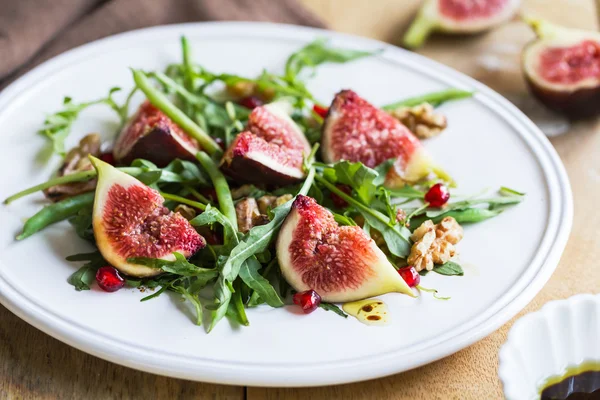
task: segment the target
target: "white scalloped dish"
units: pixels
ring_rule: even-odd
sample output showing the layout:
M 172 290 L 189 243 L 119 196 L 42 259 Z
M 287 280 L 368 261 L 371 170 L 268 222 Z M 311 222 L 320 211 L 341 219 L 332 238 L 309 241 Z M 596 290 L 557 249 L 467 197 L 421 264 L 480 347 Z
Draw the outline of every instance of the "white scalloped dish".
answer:
M 560 377 L 570 373 L 575 367 L 584 365 L 589 368 L 600 365 L 600 295 L 582 294 L 563 300 L 550 302 L 539 311 L 527 315 L 516 322 L 510 331 L 506 342 L 500 350 L 499 361 L 499 376 L 503 384 L 505 396 L 508 400 L 539 399 L 541 391 L 551 378 Z

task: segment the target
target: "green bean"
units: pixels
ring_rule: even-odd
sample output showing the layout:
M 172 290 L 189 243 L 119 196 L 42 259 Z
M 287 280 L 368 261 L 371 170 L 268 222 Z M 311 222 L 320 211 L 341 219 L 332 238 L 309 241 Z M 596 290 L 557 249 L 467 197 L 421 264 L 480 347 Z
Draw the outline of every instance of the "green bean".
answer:
M 93 170 L 78 172 L 74 173 L 51 179 L 43 183 L 34 186 L 17 193 L 5 199 L 3 203 L 8 204 L 16 200 L 39 191 L 47 189 L 54 186 L 68 183 L 86 181 L 93 178 L 98 174 L 94 168 Z M 121 171 L 133 176 L 137 176 L 145 171 L 143 169 L 134 167 L 123 167 L 118 169 Z
M 94 201 L 94 192 L 90 192 L 78 195 L 47 206 L 43 208 L 25 222 L 22 233 L 15 238 L 18 240 L 22 240 L 36 233 L 52 224 L 66 219 L 74 215 L 83 208 L 92 206 Z
M 235 208 L 229 187 L 225 177 L 220 171 L 217 164 L 209 157 L 209 155 L 203 152 L 197 152 L 196 158 L 204 169 L 208 174 L 213 184 L 218 200 L 220 210 L 230 221 L 236 232 L 238 228 Z
M 96 176 L 96 170 L 90 170 L 75 173 L 51 179 L 48 181 L 34 186 L 17 193 L 9 197 L 4 200 L 4 204 L 8 204 L 18 199 L 37 192 L 54 186 L 68 183 L 75 182 L 87 181 Z
M 384 110 L 389 111 L 402 107 L 412 107 L 426 102 L 431 104 L 435 107 L 440 105 L 445 102 L 455 100 L 471 97 L 473 96 L 474 92 L 457 89 L 448 89 L 442 91 L 434 92 L 418 96 L 405 99 L 382 107 Z
M 194 207 L 203 211 L 206 209 L 206 205 L 202 203 L 196 201 L 190 200 L 186 198 L 168 193 L 160 192 L 161 196 L 166 199 L 169 200 L 175 201 L 179 203 L 188 205 Z
M 143 91 L 146 96 L 151 103 L 162 111 L 183 129 L 187 133 L 199 142 L 203 149 L 211 155 L 221 155 L 222 151 L 218 144 L 203 130 L 183 112 L 170 101 L 167 96 L 153 86 L 144 72 L 137 70 L 132 70 L 134 79 L 139 89 Z

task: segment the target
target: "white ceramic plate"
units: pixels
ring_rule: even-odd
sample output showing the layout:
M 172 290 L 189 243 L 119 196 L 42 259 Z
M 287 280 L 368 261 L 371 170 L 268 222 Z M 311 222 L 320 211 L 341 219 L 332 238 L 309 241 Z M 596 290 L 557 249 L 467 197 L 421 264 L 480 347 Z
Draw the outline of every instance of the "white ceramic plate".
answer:
M 466 277 L 445 277 L 430 273 L 421 283 L 453 298 L 449 301 L 437 301 L 427 294 L 416 300 L 397 294 L 383 296 L 392 311 L 392 325 L 372 328 L 320 309 L 309 316 L 299 315 L 292 306 L 281 310 L 264 307 L 247 311 L 252 325 L 240 330 L 223 321 L 211 334 L 192 324 L 180 301 L 167 295 L 142 304 L 138 300 L 145 295 L 136 290 L 122 290 L 111 295 L 100 291 L 76 292 L 65 280 L 78 267 L 63 260 L 65 256 L 90 249 L 64 222 L 17 244 L 13 239 L 24 219 L 39 209 L 41 194 L 0 208 L 0 301 L 14 313 L 45 332 L 77 348 L 110 361 L 146 371 L 188 379 L 231 384 L 274 386 L 324 385 L 368 379 L 404 371 L 452 354 L 491 333 L 524 307 L 549 279 L 565 246 L 572 219 L 572 203 L 568 179 L 556 153 L 541 132 L 510 103 L 476 81 L 419 56 L 376 41 L 321 30 L 270 24 L 244 23 L 205 23 L 158 27 L 118 35 L 72 50 L 31 71 L 0 94 L 0 170 L 2 174 L 0 198 L 46 179 L 58 165 L 57 158 L 46 164 L 34 160 L 46 142 L 34 132 L 41 126 L 45 114 L 59 109 L 64 94 L 80 101 L 103 97 L 111 86 L 132 87 L 129 66 L 147 70 L 160 69 L 180 58 L 179 38 L 183 33 L 192 42 L 195 60 L 210 70 L 255 75 L 263 69 L 280 70 L 288 54 L 317 37 L 330 37 L 335 45 L 370 50 L 385 48 L 384 54 L 345 65 L 324 65 L 308 86 L 325 103 L 341 88 L 351 88 L 378 105 L 450 86 L 477 90 L 476 98 L 443 106 L 450 127 L 441 137 L 427 142 L 427 147 L 457 180 L 464 194 L 504 185 L 528 192 L 524 203 L 487 222 L 466 228 L 466 238 L 460 243 L 461 261 L 467 268 Z M 117 122 L 109 112 L 90 110 L 77 125 L 69 146 L 87 131 L 113 132 Z

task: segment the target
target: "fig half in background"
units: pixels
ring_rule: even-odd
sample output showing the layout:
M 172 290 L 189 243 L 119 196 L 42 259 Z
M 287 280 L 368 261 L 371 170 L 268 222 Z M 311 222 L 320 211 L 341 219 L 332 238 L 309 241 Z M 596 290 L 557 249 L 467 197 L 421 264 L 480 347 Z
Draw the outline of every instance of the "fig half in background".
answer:
M 222 162 L 222 168 L 230 176 L 240 182 L 259 184 L 288 185 L 302 180 L 305 174 L 302 169 L 303 157 L 309 154 L 311 150 L 310 145 L 301 130 L 289 116 L 291 105 L 286 102 L 275 102 L 264 106 L 256 107 L 249 116 L 247 131 L 240 133 L 234 140 L 224 155 Z
M 332 213 L 320 205 L 311 197 L 298 195 L 292 206 L 291 210 L 283 224 L 277 239 L 277 257 L 284 278 L 296 291 L 315 290 L 325 302 L 348 302 L 392 292 L 404 293 L 414 297 L 412 291 L 372 239 L 359 226 L 339 226 Z
M 368 167 L 373 168 L 390 159 L 397 159 L 386 176 L 385 185 L 389 187 L 399 187 L 407 183 L 415 183 L 427 177 L 430 173 L 434 173 L 444 180 L 451 181 L 451 178 L 434 164 L 429 154 L 418 139 L 411 133 L 409 129 L 389 114 L 375 107 L 351 90 L 343 90 L 335 96 L 323 125 L 322 146 L 322 153 L 324 161 L 332 163 L 342 160 L 354 162 L 360 161 Z
M 188 258 L 206 245 L 206 241 L 181 214 L 173 212 L 163 206 L 164 200 L 157 191 L 145 185 L 133 177 L 94 157 L 89 157 L 98 173 L 98 182 L 95 195 L 92 220 L 94 236 L 99 250 L 107 262 L 125 274 L 138 277 L 154 276 L 163 273 L 161 269 L 133 264 L 127 261 L 129 257 L 147 257 L 174 260 L 174 251 Z
M 117 163 L 127 165 L 137 158 L 141 158 L 151 161 L 159 167 L 164 167 L 176 158 L 193 161 L 200 147 L 196 140 L 188 135 L 164 113 L 147 101 L 142 104 L 137 112 L 121 132 L 114 144 L 113 154 Z
M 522 54 L 523 71 L 532 93 L 544 104 L 551 109 L 574 119 L 590 117 L 600 114 L 600 33 L 596 32 L 564 28 L 545 21 L 526 18 L 538 37 L 525 47 Z
M 416 18 L 405 35 L 403 41 L 404 45 L 409 48 L 415 48 L 420 47 L 431 33 L 435 31 L 456 34 L 465 34 L 480 33 L 505 22 L 514 16 L 520 4 L 520 0 L 425 0 Z

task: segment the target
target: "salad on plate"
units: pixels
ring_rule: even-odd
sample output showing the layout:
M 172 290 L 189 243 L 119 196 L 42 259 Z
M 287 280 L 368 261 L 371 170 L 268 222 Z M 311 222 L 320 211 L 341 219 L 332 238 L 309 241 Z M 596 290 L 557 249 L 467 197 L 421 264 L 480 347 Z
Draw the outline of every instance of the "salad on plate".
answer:
M 132 70 L 134 87 L 119 103 L 120 88 L 111 88 L 106 98 L 80 103 L 65 97 L 63 109 L 47 117 L 40 132 L 64 162 L 52 179 L 6 198 L 6 204 L 42 190 L 50 203 L 26 221 L 16 240 L 24 240 L 54 223 L 67 220 L 80 238 L 93 244 L 98 250 L 69 256 L 66 261 L 84 263 L 66 280 L 79 292 L 96 285 L 108 293 L 127 287 L 147 292 L 144 302 L 170 291 L 190 303 L 195 313 L 194 322 L 210 331 L 225 317 L 241 325 L 249 325 L 246 309 L 261 306 L 280 307 L 293 302 L 307 314 L 320 307 L 346 318 L 348 313 L 369 324 L 383 324 L 388 317 L 384 302 L 373 297 L 392 292 L 413 297 L 429 291 L 439 300 L 449 300 L 421 284 L 421 277 L 430 272 L 451 276 L 463 276 L 457 248 L 464 235 L 463 225 L 492 219 L 523 200 L 525 194 L 502 186 L 496 193 L 468 196 L 455 194 L 456 183 L 428 152 L 425 140 L 443 133 L 449 122 L 438 108 L 443 103 L 471 97 L 474 93 L 452 88 L 377 107 L 351 89 L 342 89 L 331 99 L 316 99 L 305 84 L 317 67 L 324 63 L 342 64 L 379 54 L 334 47 L 319 38 L 289 56 L 282 75 L 264 70 L 257 78 L 214 72 L 194 63 L 187 39 L 182 37 L 182 61 L 170 65 L 163 71 Z M 83 134 L 78 146 L 67 151 L 65 141 L 84 109 L 103 106 L 113 109 L 122 126 L 109 142 L 96 133 Z M 130 103 L 143 94 L 144 99 L 135 112 L 130 113 Z

